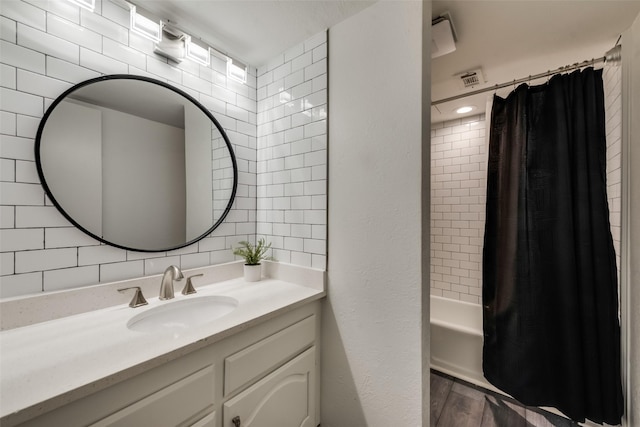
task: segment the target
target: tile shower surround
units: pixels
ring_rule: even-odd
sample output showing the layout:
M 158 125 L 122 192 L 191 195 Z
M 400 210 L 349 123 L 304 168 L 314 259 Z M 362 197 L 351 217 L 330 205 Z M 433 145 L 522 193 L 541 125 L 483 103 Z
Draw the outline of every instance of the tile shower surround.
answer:
M 431 216 L 431 294 L 480 304 L 482 292 L 482 254 L 485 220 L 486 178 L 487 150 L 485 114 L 432 125 L 431 136 L 432 161 L 431 166 L 432 179 L 431 196 L 432 207 Z M 603 73 L 605 100 L 605 111 L 607 142 L 607 188 L 611 228 L 617 260 L 618 270 L 620 266 L 621 178 L 621 67 L 607 66 Z
M 269 110 L 258 99 L 256 69 L 250 66 L 246 85 L 227 78 L 225 62 L 213 56 L 210 68 L 187 61 L 175 64 L 153 53 L 153 43 L 130 32 L 128 11 L 107 0 L 97 0 L 95 12 L 91 13 L 66 1 L 2 0 L 0 4 L 0 249 L 0 298 L 113 281 L 161 273 L 170 264 L 191 268 L 234 260 L 229 248 L 240 240 L 256 238 L 257 207 L 265 205 L 258 194 L 258 182 L 265 182 L 258 170 L 262 161 L 257 147 L 266 147 L 268 138 L 279 138 L 283 118 L 274 119 L 273 129 L 269 127 L 269 116 L 263 119 L 263 133 L 258 135 L 258 112 Z M 223 224 L 211 235 L 188 247 L 164 253 L 142 253 L 123 250 L 99 243 L 71 226 L 46 197 L 37 175 L 34 154 L 34 140 L 39 122 L 47 108 L 64 90 L 86 79 L 115 73 L 142 75 L 164 81 L 183 90 L 198 100 L 214 114 L 228 134 L 238 160 L 239 182 L 235 203 Z M 300 160 L 277 156 L 267 166 L 272 178 L 282 171 L 296 176 L 295 186 L 286 190 L 289 201 L 273 199 L 265 204 L 279 211 L 262 217 L 259 225 L 268 230 L 271 219 L 275 219 L 269 238 L 277 236 L 277 256 L 294 264 L 324 266 L 324 242 L 326 231 L 320 228 L 327 209 L 322 203 L 320 169 L 299 171 L 290 167 Z M 260 71 L 260 75 L 273 74 L 275 81 L 286 80 L 294 91 L 307 99 L 326 88 L 326 33 L 321 34 L 278 57 Z M 326 136 L 322 147 L 324 120 L 315 120 L 302 124 L 295 118 L 287 129 L 294 135 L 302 125 L 303 136 L 316 148 L 307 152 L 326 150 Z M 313 204 L 294 205 L 292 190 L 301 185 Z M 311 235 L 300 244 L 297 229 L 311 225 Z M 302 168 L 322 165 L 317 154 L 308 156 Z M 307 216 L 306 222 L 293 221 L 295 215 Z M 267 92 L 272 98 L 280 88 L 274 86 Z M 299 90 L 297 85 L 310 85 L 311 89 Z M 325 59 L 317 61 L 324 49 Z M 298 83 L 300 69 L 304 79 Z M 290 222 L 279 219 L 285 214 Z M 318 111 L 308 108 L 310 114 Z
M 481 272 L 485 209 L 486 183 L 486 144 L 484 115 L 480 115 L 432 125 L 431 136 L 431 172 L 432 176 L 431 199 L 431 294 L 470 302 L 479 303 L 481 294 Z

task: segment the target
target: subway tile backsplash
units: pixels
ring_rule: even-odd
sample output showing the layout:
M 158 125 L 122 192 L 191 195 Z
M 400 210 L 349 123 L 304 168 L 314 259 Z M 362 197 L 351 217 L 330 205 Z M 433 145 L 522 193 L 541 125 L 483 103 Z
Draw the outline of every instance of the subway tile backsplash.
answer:
M 210 68 L 187 61 L 176 64 L 153 53 L 153 43 L 130 32 L 128 11 L 110 0 L 97 0 L 95 13 L 89 12 L 66 1 L 0 1 L 0 298 L 74 287 L 161 273 L 170 264 L 191 268 L 235 260 L 230 248 L 242 240 L 254 240 L 257 232 L 273 242 L 274 256 L 284 262 L 324 268 L 326 228 L 314 229 L 326 223 L 326 31 L 280 54 L 259 70 L 250 67 L 246 85 L 226 78 L 226 61 L 214 56 Z M 237 157 L 239 182 L 235 203 L 224 223 L 211 235 L 197 243 L 176 251 L 157 253 L 131 252 L 103 245 L 73 227 L 55 208 L 45 195 L 35 169 L 34 140 L 39 122 L 47 108 L 64 90 L 84 80 L 112 73 L 134 74 L 151 77 L 174 85 L 197 99 L 212 112 L 227 132 Z
M 485 218 L 487 147 L 486 121 L 484 114 L 432 125 L 431 136 L 431 179 L 431 294 L 480 304 L 482 293 L 482 254 Z M 603 75 L 605 92 L 605 105 L 607 140 L 607 186 L 610 214 L 611 230 L 617 255 L 618 271 L 620 267 L 621 164 L 621 67 L 606 67 Z
M 313 233 L 313 225 L 326 225 L 326 201 L 327 185 L 326 178 L 327 148 L 326 144 L 327 132 L 326 120 L 327 112 L 327 41 L 325 31 L 291 48 L 265 66 L 258 69 L 258 138 L 257 161 L 258 178 L 257 185 L 257 233 L 272 242 L 273 254 L 278 260 L 304 266 L 324 269 L 326 265 L 326 228 Z

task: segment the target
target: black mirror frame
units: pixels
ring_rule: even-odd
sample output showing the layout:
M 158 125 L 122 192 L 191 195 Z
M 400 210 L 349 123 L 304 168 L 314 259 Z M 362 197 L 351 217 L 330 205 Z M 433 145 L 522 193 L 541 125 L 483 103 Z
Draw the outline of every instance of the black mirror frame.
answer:
M 61 214 L 72 224 L 84 233 L 101 242 L 121 249 L 130 251 L 154 253 L 171 251 L 185 247 L 195 243 L 209 235 L 224 221 L 230 210 L 235 199 L 238 183 L 238 173 L 236 157 L 229 139 L 226 133 L 216 118 L 198 101 L 187 93 L 167 83 L 149 77 L 125 74 L 113 74 L 102 76 L 84 81 L 73 86 L 57 97 L 47 110 L 40 122 L 35 139 L 35 158 L 38 175 L 46 194 Z M 85 86 L 102 81 L 120 79 L 137 80 L 159 85 L 184 97 L 200 109 L 215 125 L 221 134 L 229 151 L 233 167 L 233 185 L 231 194 L 228 204 L 218 220 L 203 234 L 183 244 L 163 249 L 143 249 L 124 246 L 107 240 L 87 230 L 72 218 L 63 208 L 55 198 L 45 178 L 41 162 L 40 149 L 42 142 L 42 134 L 47 121 L 57 105 L 73 92 Z

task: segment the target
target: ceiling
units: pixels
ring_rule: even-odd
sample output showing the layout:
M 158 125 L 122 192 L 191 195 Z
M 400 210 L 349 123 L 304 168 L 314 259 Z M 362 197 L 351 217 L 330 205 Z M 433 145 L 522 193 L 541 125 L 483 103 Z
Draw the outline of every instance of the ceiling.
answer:
M 602 56 L 613 47 L 619 35 L 628 28 L 640 11 L 640 0 L 443 0 L 432 2 L 433 17 L 449 11 L 459 38 L 454 52 L 432 60 L 432 99 L 437 100 L 485 87 L 533 75 L 567 65 Z M 135 4 L 147 9 L 209 43 L 214 47 L 248 64 L 259 67 L 291 47 L 357 13 L 375 2 L 371 0 L 134 0 Z M 470 104 L 477 108 L 468 115 L 484 112 L 489 93 L 432 107 L 432 123 L 460 117 L 453 112 L 458 106 Z M 486 83 L 471 89 L 461 88 L 455 75 L 478 67 L 482 69 Z M 497 93 L 502 95 L 508 93 L 509 88 Z
M 614 46 L 619 35 L 631 25 L 634 19 L 640 12 L 640 0 L 525 0 L 477 1 L 448 0 L 432 2 L 433 17 L 450 12 L 458 38 L 455 52 L 432 59 L 432 99 L 437 100 L 541 73 L 574 63 L 601 57 Z M 487 99 L 493 95 L 492 91 L 477 96 L 432 107 L 432 123 L 456 118 L 455 109 L 464 105 L 475 105 L 476 109 L 468 114 L 477 114 L 484 111 Z M 462 89 L 455 74 L 482 67 L 486 83 L 470 89 Z M 510 87 L 498 92 L 502 97 L 510 91 Z
M 376 1 L 369 0 L 134 0 L 130 1 L 156 14 L 162 19 L 171 21 L 174 25 L 207 42 L 213 47 L 247 64 L 258 67 L 264 65 L 279 54 L 371 5 Z

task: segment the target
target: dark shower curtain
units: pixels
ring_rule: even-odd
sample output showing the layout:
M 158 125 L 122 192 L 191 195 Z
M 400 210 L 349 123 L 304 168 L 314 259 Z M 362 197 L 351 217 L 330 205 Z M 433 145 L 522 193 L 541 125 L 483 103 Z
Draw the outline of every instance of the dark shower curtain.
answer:
M 485 376 L 490 382 L 526 405 L 555 407 L 574 420 L 583 422 L 586 418 L 599 423 L 619 424 L 623 410 L 620 362 L 620 333 L 618 309 L 616 260 L 610 229 L 606 187 L 605 123 L 602 70 L 587 69 L 553 77 L 547 84 L 534 87 L 521 85 L 505 99 L 494 97 L 491 121 L 483 266 L 483 306 L 484 328 L 483 367 Z

